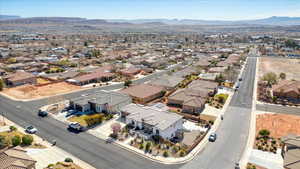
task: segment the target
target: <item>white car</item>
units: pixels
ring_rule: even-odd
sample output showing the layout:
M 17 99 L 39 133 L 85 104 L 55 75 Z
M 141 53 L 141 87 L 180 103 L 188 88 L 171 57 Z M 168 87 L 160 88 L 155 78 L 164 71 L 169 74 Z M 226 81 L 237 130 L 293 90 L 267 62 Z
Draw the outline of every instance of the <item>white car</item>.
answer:
M 28 134 L 33 134 L 37 132 L 37 129 L 36 128 L 32 126 L 28 126 L 27 128 L 26 126 L 25 132 L 30 133 Z

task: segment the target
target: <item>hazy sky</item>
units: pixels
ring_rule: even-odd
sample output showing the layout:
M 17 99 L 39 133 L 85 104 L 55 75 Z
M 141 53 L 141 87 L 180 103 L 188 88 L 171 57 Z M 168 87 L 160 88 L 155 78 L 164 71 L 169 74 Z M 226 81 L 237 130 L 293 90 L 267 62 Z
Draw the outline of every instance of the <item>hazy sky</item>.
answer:
M 226 20 L 253 19 L 274 16 L 296 16 L 300 17 L 300 0 L 0 0 L 0 14 L 5 15 L 18 15 L 24 17 L 51 16 L 82 17 L 93 19 L 116 19 L 159 18 L 164 18 L 193 19 Z

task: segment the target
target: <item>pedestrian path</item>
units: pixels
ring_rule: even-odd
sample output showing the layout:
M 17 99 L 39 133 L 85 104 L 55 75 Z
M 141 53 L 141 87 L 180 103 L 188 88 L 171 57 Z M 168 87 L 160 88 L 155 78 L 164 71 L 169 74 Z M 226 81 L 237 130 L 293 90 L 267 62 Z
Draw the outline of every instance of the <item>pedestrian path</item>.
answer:
M 283 159 L 281 156 L 281 149 L 278 149 L 276 154 L 270 152 L 260 151 L 262 150 L 253 149 L 251 152 L 250 158 L 249 159 L 249 163 L 257 164 L 258 165 L 264 167 L 268 169 L 283 169 Z

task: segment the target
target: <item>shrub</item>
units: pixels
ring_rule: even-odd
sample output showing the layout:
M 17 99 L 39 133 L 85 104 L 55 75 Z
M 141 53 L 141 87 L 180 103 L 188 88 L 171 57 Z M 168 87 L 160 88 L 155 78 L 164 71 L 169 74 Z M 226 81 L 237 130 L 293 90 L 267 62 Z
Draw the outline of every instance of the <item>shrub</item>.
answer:
M 144 145 L 142 144 L 140 144 L 139 149 L 143 149 L 144 147 Z
M 106 117 L 106 120 L 109 120 L 113 118 L 113 115 L 112 114 L 108 114 Z
M 181 157 L 185 156 L 185 152 L 182 150 L 181 149 L 179 156 L 180 154 L 180 158 Z
M 149 142 L 147 142 L 145 148 L 146 152 L 147 150 L 148 152 L 151 147 L 151 143 Z
M 24 135 L 22 138 L 22 144 L 25 145 L 31 145 L 33 141 L 33 137 L 30 135 Z
M 13 146 L 17 146 L 21 144 L 21 140 L 20 136 L 15 135 L 17 136 L 12 137 L 11 141 Z
M 269 137 L 270 133 L 270 131 L 265 129 L 263 129 L 259 131 L 259 133 L 262 137 L 267 138 Z
M 8 143 L 5 138 L 4 136 L 0 136 L 0 149 L 1 149 L 7 146 L 8 144 Z
M 118 138 L 118 134 L 116 133 L 111 133 L 109 136 L 112 138 L 117 139 Z
M 10 131 L 17 131 L 17 128 L 15 126 L 11 126 L 9 127 Z
M 74 161 L 70 158 L 67 158 L 63 161 L 68 162 L 72 162 Z
M 86 121 L 86 122 L 88 126 L 92 126 L 96 124 L 102 123 L 104 116 L 103 114 L 95 114 L 87 116 L 83 119 Z
M 169 153 L 166 151 L 164 151 L 163 156 L 165 157 L 169 157 Z
M 49 168 L 54 167 L 54 164 L 50 164 L 46 167 Z

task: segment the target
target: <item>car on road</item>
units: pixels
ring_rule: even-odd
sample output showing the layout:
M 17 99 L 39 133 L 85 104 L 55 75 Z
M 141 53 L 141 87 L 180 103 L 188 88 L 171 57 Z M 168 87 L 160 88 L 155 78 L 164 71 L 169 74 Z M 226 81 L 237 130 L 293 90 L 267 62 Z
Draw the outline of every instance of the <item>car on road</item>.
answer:
M 238 85 L 235 87 L 235 91 L 238 91 L 239 87 L 239 85 Z
M 239 81 L 242 81 L 242 78 L 239 78 Z
M 34 134 L 38 131 L 37 130 L 36 128 L 32 126 L 29 126 L 25 128 L 25 132 L 30 134 Z
M 215 133 L 213 133 L 210 135 L 208 140 L 211 142 L 215 142 L 217 138 L 217 134 Z
M 105 140 L 106 143 L 110 143 L 114 142 L 114 139 L 110 137 Z
M 42 117 L 46 117 L 48 114 L 48 112 L 40 110 L 38 112 L 38 116 Z
M 77 122 L 72 122 L 68 125 L 68 129 L 71 130 L 79 131 L 83 131 L 83 126 L 82 126 Z

